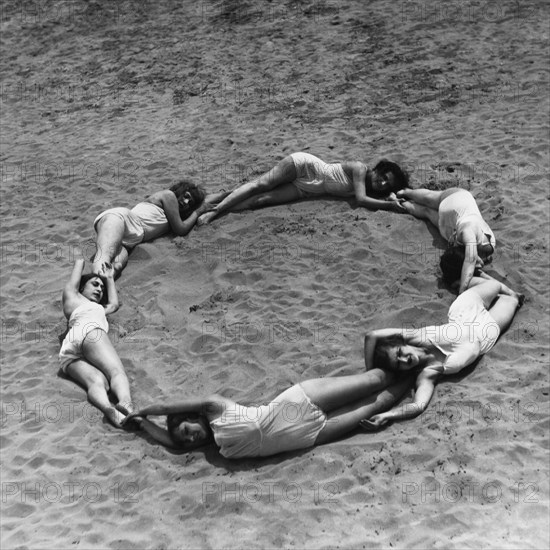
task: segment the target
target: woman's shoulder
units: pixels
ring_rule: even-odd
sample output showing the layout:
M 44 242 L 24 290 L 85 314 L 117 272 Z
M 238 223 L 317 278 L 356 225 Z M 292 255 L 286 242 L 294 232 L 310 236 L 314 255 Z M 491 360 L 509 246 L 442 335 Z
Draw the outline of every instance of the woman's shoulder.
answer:
M 206 397 L 204 401 L 205 414 L 209 420 L 215 419 L 216 418 L 223 414 L 226 410 L 236 406 L 236 402 L 221 395 L 222 394 L 214 393 Z
M 368 170 L 368 166 L 362 162 L 361 161 L 353 160 L 348 160 L 340 162 L 341 166 L 346 170 L 362 170 L 366 171 Z
M 163 201 L 167 200 L 176 199 L 175 193 L 169 189 L 164 189 L 155 192 L 142 201 L 143 202 L 149 203 L 153 204 L 157 206 L 162 206 Z
M 97 305 L 103 309 L 103 306 L 94 303 L 79 294 L 78 295 L 67 297 L 63 296 L 63 311 L 68 320 L 74 313 L 78 309 L 84 306 Z

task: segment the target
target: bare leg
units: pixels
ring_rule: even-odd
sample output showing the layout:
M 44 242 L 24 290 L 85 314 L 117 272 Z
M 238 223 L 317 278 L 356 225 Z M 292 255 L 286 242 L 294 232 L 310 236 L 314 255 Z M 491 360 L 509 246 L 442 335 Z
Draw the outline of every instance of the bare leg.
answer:
M 336 410 L 330 412 L 327 416 L 327 423 L 319 434 L 315 443 L 319 444 L 336 439 L 355 429 L 361 420 L 368 418 L 378 413 L 389 409 L 405 394 L 408 389 L 412 387 L 412 376 L 406 376 L 401 380 L 378 393 L 372 394 L 350 403 Z
M 109 388 L 108 382 L 104 374 L 96 368 L 84 360 L 78 360 L 71 363 L 66 369 L 66 374 L 86 388 L 88 400 L 103 413 L 115 427 L 120 427 L 121 423 L 124 419 L 125 415 L 118 411 L 109 400 L 107 392 Z
M 403 189 L 397 192 L 397 197 L 406 199 L 414 202 L 418 205 L 427 207 L 437 211 L 442 198 L 443 192 L 441 191 L 434 191 L 426 189 Z
M 248 198 L 231 209 L 233 211 L 252 209 L 284 204 L 298 200 L 300 196 L 299 190 L 292 183 L 288 184 L 284 184 L 271 191 L 255 196 Z
M 288 155 L 272 169 L 258 178 L 239 187 L 232 192 L 218 205 L 213 210 L 202 215 L 198 221 L 199 225 L 207 224 L 220 214 L 231 209 L 238 204 L 251 197 L 258 194 L 267 192 L 283 184 L 290 183 L 296 179 L 296 170 L 292 158 Z
M 488 308 L 498 295 L 504 295 L 514 298 L 518 301 L 518 305 L 522 305 L 524 300 L 524 296 L 514 291 L 504 284 L 498 281 L 489 275 L 483 272 L 481 272 L 479 276 L 473 277 L 470 283 L 468 290 L 472 290 L 480 295 L 484 302 L 485 307 Z
M 231 191 L 219 191 L 221 192 L 211 193 L 213 194 L 208 194 L 204 200 L 204 204 L 207 205 L 217 205 L 231 193 Z
M 518 298 L 512 296 L 500 295 L 497 300 L 488 311 L 499 327 L 501 333 L 505 331 L 510 325 L 519 307 L 521 307 L 522 303 Z
M 439 225 L 439 214 L 438 210 L 422 205 L 410 200 L 405 201 L 401 204 L 406 210 L 410 214 L 420 219 L 426 219 L 430 221 L 437 229 Z
M 304 391 L 313 403 L 326 412 L 336 409 L 362 398 L 389 386 L 395 379 L 395 374 L 379 369 L 372 369 L 368 371 L 353 375 L 334 377 L 326 377 L 307 380 L 300 383 Z
M 95 329 L 89 332 L 83 344 L 82 348 L 85 359 L 103 373 L 107 379 L 113 392 L 118 399 L 117 408 L 126 414 L 133 412 L 129 382 L 122 363 L 107 334 L 102 329 Z
M 119 275 L 126 266 L 128 262 L 129 254 L 127 247 L 122 246 L 121 250 L 113 260 L 112 265 L 116 275 Z
M 114 258 L 120 254 L 122 249 L 122 242 L 125 228 L 124 223 L 118 216 L 107 214 L 100 219 L 96 227 L 97 234 L 96 245 L 96 252 L 93 259 L 92 273 L 99 273 L 104 262 L 112 262 Z

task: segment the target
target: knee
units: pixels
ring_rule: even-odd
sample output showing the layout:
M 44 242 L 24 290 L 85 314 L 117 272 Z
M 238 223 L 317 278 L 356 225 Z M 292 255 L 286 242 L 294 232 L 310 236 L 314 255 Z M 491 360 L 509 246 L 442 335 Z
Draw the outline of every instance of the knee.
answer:
M 261 195 L 259 196 L 253 197 L 251 198 L 248 206 L 252 209 L 256 208 L 260 208 L 268 204 L 269 204 L 269 197 L 266 195 Z
M 114 384 L 122 382 L 123 383 L 127 383 L 128 381 L 127 375 L 122 366 L 116 366 L 113 370 L 112 374 L 110 376 L 110 383 L 111 387 Z
M 109 384 L 105 376 L 101 375 L 96 377 L 89 381 L 87 389 L 88 393 L 93 393 L 102 392 L 107 393 L 109 389 Z
M 502 294 L 498 296 L 498 300 L 505 303 L 509 306 L 510 310 L 515 312 L 515 311 L 518 307 L 520 305 L 519 296 L 502 295 Z
M 485 284 L 487 284 L 487 290 L 496 297 L 500 293 L 501 289 L 502 288 L 500 283 L 496 281 L 489 281 Z

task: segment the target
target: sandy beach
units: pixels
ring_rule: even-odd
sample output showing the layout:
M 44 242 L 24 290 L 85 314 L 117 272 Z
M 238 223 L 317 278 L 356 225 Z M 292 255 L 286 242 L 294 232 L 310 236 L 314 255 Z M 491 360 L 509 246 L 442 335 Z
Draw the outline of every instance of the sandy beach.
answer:
M 1 362 L 2 549 L 351 548 L 549 548 L 549 506 L 549 178 L 548 5 L 540 0 L 468 2 L 361 0 L 149 2 L 68 1 L 29 2 L 12 0 L 2 7 Z M 107 207 L 132 205 L 186 176 L 210 190 L 229 189 L 268 170 L 285 156 L 303 150 L 330 162 L 360 160 L 371 165 L 384 156 L 405 165 L 413 186 L 440 189 L 458 185 L 471 191 L 496 236 L 498 248 L 488 272 L 527 297 L 502 340 L 477 365 L 441 382 L 426 413 L 376 433 L 358 433 L 335 443 L 264 459 L 226 460 L 213 448 L 188 453 L 169 450 L 134 432 L 114 429 L 85 399 L 83 388 L 58 374 L 59 337 L 66 329 L 60 295 L 76 258 L 90 258 L 94 250 L 93 218 Z M 117 284 L 122 308 L 109 318 L 110 336 L 130 378 L 137 406 L 216 392 L 243 403 L 265 403 L 288 386 L 308 378 L 354 373 L 364 368 L 363 338 L 368 329 L 442 323 L 454 296 L 439 283 L 438 260 L 446 243 L 428 224 L 407 215 L 358 208 L 353 201 L 324 199 L 226 215 L 184 237 L 166 236 L 137 247 Z

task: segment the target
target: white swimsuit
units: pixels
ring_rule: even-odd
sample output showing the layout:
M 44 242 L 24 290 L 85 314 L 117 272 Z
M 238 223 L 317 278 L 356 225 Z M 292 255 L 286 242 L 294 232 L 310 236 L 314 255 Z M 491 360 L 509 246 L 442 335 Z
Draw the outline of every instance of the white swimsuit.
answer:
M 439 205 L 439 229 L 442 236 L 451 244 L 465 244 L 458 241 L 457 235 L 461 234 L 465 225 L 467 225 L 475 231 L 477 244 L 491 244 L 494 250 L 496 246 L 496 239 L 491 229 L 482 217 L 474 198 L 468 191 L 461 189 L 446 197 Z
M 166 233 L 170 230 L 170 226 L 164 210 L 156 205 L 148 202 L 141 202 L 131 209 L 120 207 L 109 209 L 98 215 L 94 221 L 94 226 L 97 232 L 97 224 L 105 215 L 114 215 L 123 221 L 125 226 L 122 244 L 127 247 L 131 248 L 142 242 L 152 240 Z
M 440 350 L 446 357 L 444 364 L 444 374 L 453 374 L 458 372 L 492 349 L 500 335 L 500 327 L 485 307 L 481 298 L 472 288 L 460 294 L 451 305 L 448 312 L 448 324 L 430 326 L 421 328 L 421 341 L 430 342 Z
M 312 447 L 327 421 L 325 413 L 312 403 L 303 390 L 300 384 L 296 384 L 278 396 L 269 404 L 257 407 L 237 405 L 227 410 L 218 418 L 210 422 L 215 441 L 220 448 L 220 453 L 227 458 L 233 458 L 259 456 L 268 456 L 282 452 Z
M 109 329 L 104 307 L 94 302 L 89 302 L 78 306 L 72 313 L 68 322 L 69 330 L 63 342 L 59 355 L 59 360 L 62 371 L 66 373 L 66 368 L 74 361 L 83 358 L 82 349 L 83 344 L 88 334 L 95 329 L 100 329 L 107 333 Z
M 355 196 L 353 183 L 344 171 L 340 163 L 329 164 L 311 154 L 307 153 L 299 152 L 290 155 L 294 163 L 297 175 L 296 179 L 293 183 L 299 191 L 302 198 L 318 195 Z

